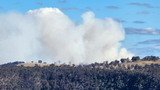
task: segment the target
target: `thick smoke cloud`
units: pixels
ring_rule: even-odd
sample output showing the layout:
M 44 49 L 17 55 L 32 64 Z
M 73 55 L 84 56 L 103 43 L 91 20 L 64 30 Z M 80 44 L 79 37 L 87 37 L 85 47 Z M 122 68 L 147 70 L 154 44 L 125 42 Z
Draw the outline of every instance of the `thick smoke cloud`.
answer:
M 24 14 L 18 13 L 10 13 L 0 14 L 0 59 L 2 63 L 14 60 L 23 60 L 28 61 L 40 59 L 46 60 L 46 61 L 51 63 L 56 62 L 60 60 L 61 63 L 67 63 L 71 62 L 76 64 L 83 63 L 102 62 L 106 60 L 110 61 L 113 60 L 132 56 L 132 54 L 125 49 L 121 47 L 121 41 L 124 40 L 125 33 L 121 24 L 117 22 L 110 18 L 100 19 L 96 18 L 93 12 L 87 12 L 82 15 L 83 20 L 81 24 L 77 25 L 67 16 L 57 8 L 40 8 L 42 9 L 31 10 Z

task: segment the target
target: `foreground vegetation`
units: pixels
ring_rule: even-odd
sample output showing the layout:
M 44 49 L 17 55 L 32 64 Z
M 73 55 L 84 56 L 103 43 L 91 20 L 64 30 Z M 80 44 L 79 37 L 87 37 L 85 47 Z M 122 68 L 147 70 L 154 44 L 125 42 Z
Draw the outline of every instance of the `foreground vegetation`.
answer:
M 153 57 L 149 56 L 142 59 L 138 57 L 133 57 L 131 60 L 127 59 L 121 59 L 121 62 L 117 60 L 109 63 L 107 62 L 99 63 L 95 63 L 87 65 L 67 65 L 63 64 L 59 65 L 52 64 L 48 66 L 41 67 L 37 65 L 33 67 L 16 66 L 18 65 L 16 64 L 22 63 L 24 62 L 17 62 L 5 64 L 0 66 L 0 90 L 159 90 L 160 86 L 160 65 L 158 64 L 151 64 L 143 66 L 141 66 L 137 64 L 125 66 L 125 64 L 130 63 L 128 62 L 148 61 L 152 61 L 154 62 L 159 61 L 159 57 Z

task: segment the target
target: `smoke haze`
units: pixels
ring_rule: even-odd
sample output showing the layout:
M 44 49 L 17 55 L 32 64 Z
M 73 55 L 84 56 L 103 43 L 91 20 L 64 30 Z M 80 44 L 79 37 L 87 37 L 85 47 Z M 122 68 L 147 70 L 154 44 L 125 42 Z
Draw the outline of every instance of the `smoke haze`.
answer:
M 82 23 L 77 25 L 66 15 L 57 8 L 41 8 L 34 10 L 30 10 L 24 14 L 18 13 L 6 13 L 0 14 L 0 57 L 1 63 L 8 62 L 14 60 L 21 60 L 28 61 L 40 59 L 51 63 L 59 61 L 63 63 L 67 63 L 71 62 L 77 64 L 83 63 L 102 62 L 106 60 L 110 61 L 113 60 L 122 58 L 131 57 L 133 54 L 127 51 L 125 48 L 121 47 L 121 41 L 125 39 L 125 33 L 122 25 L 118 22 L 110 18 L 100 19 L 96 18 L 93 12 L 87 12 L 82 15 Z

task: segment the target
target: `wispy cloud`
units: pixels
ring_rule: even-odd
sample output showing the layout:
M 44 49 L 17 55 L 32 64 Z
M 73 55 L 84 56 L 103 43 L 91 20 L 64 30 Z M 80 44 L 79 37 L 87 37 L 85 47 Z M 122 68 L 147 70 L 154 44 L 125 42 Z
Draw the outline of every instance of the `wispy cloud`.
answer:
M 142 47 L 137 47 L 139 46 L 132 48 L 134 50 L 132 51 L 139 52 L 139 54 L 150 55 L 159 55 L 160 53 L 160 39 L 150 39 L 148 40 L 147 40 L 136 43 L 136 45 L 145 45 L 145 48 L 144 46 Z M 146 47 L 146 45 L 147 45 L 147 46 Z
M 106 6 L 107 10 L 108 9 L 116 10 L 120 8 L 117 6 Z
M 129 5 L 141 7 L 150 8 L 155 8 L 155 6 L 150 5 L 152 4 L 146 3 L 134 2 L 130 3 L 129 4 Z
M 112 18 L 116 21 L 121 23 L 128 22 L 122 19 L 116 18 Z
M 138 28 L 125 28 L 126 33 L 129 34 L 143 34 L 156 35 L 160 35 L 160 30 L 159 29 L 145 28 L 144 29 Z
M 61 8 L 62 11 L 76 11 L 81 10 L 79 8 L 75 7 L 67 7 L 65 8 Z
M 66 7 L 62 8 L 59 8 L 63 11 L 91 11 L 94 10 L 90 7 L 81 8 L 73 7 Z
M 88 6 L 86 8 L 85 6 L 85 11 L 92 11 L 92 8 Z
M 137 14 L 146 15 L 150 14 L 150 12 L 146 11 L 140 11 L 138 12 L 137 13 Z
M 13 2 L 13 5 L 17 5 L 15 6 L 20 5 L 21 5 L 22 2 L 20 1 L 16 1 L 18 2 Z
M 133 23 L 140 24 L 147 23 L 143 21 L 140 21 L 136 20 L 138 21 L 133 21 Z
M 131 51 L 135 53 L 135 54 L 143 57 L 149 55 L 159 56 L 160 52 L 159 54 L 160 50 L 160 48 L 158 49 L 153 46 L 147 46 L 145 47 L 138 47 L 130 48 Z
M 42 6 L 43 4 L 43 2 L 35 2 L 36 5 Z
M 66 0 L 58 0 L 58 3 L 66 3 L 68 1 Z
M 155 49 L 159 49 L 160 51 L 160 44 L 158 44 L 154 46 Z
M 151 40 L 147 40 L 136 43 L 138 44 L 160 44 L 160 39 L 149 39 Z

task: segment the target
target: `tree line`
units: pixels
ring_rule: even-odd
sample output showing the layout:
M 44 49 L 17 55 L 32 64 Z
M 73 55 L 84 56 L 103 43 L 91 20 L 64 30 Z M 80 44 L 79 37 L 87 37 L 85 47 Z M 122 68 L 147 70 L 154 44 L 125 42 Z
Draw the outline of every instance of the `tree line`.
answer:
M 119 63 L 125 63 L 121 58 L 121 62 L 117 60 L 113 62 L 108 63 L 107 61 L 102 63 L 94 63 L 86 65 L 72 65 L 62 64 L 60 65 L 52 64 L 48 66 L 41 67 L 39 66 L 31 67 L 17 66 L 18 63 L 24 63 L 22 62 L 16 62 L 5 64 L 0 66 L 0 89 L 3 90 L 158 90 L 160 87 L 160 65 L 158 64 L 145 65 L 144 67 L 136 65 L 132 67 L 134 67 L 134 69 L 129 68 L 125 68 Z M 141 59 L 139 57 L 135 56 L 130 60 L 129 61 L 135 62 L 139 60 L 159 60 L 159 58 L 150 56 L 145 57 Z M 125 59 L 123 60 L 127 60 L 129 59 Z

